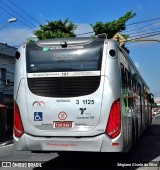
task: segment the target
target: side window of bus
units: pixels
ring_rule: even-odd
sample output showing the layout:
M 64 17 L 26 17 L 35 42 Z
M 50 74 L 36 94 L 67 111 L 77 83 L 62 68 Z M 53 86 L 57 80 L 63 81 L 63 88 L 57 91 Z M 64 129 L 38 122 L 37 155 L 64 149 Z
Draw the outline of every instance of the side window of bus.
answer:
M 132 87 L 132 76 L 130 72 L 125 68 L 124 67 L 124 66 L 121 62 L 121 74 L 122 84 L 122 88 L 123 90 L 127 90 L 128 88 L 131 89 Z
M 138 95 L 138 83 L 135 77 L 132 76 L 132 91 L 136 94 Z
M 141 87 L 139 81 L 137 84 L 137 95 L 140 96 L 141 96 Z
M 121 66 L 121 76 L 122 88 L 124 91 L 125 87 L 125 77 L 124 66 L 121 62 L 120 68 Z
M 145 113 L 148 113 L 148 109 L 149 105 L 148 104 L 148 97 L 147 99 L 148 94 L 146 89 L 144 87 L 144 109 Z
M 125 67 L 125 89 L 127 90 L 129 86 L 129 73 L 127 69 Z
M 128 87 L 131 91 L 132 83 L 132 75 L 128 70 Z
M 133 75 L 131 73 L 131 82 L 130 86 L 132 86 L 130 88 L 133 93 L 133 82 L 134 84 L 133 79 Z
M 136 80 L 135 85 L 135 92 L 138 96 L 138 82 Z
M 132 91 L 135 92 L 135 79 L 136 78 L 132 77 Z

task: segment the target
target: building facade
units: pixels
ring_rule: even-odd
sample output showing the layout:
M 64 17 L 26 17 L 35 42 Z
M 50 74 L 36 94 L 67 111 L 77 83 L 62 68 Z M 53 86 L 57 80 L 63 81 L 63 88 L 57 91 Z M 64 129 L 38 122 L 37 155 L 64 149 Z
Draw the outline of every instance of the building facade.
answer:
M 0 43 L 0 104 L 4 106 L 0 108 L 0 122 L 4 122 L 2 123 L 0 123 L 0 141 L 7 137 L 12 133 L 13 129 L 13 93 L 14 77 L 15 59 L 15 53 L 17 49 L 13 47 L 6 44 Z

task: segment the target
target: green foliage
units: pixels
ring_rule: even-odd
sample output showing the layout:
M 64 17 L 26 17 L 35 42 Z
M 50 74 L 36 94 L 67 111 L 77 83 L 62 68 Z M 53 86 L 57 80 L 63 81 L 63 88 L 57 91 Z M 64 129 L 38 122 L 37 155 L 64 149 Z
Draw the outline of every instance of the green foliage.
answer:
M 29 40 L 29 43 L 34 43 L 36 41 L 34 40 Z
M 135 16 L 136 14 L 131 11 L 128 12 L 123 16 L 118 19 L 119 20 L 115 20 L 111 22 L 101 23 L 103 22 L 96 22 L 96 24 L 94 25 L 91 24 L 92 27 L 96 35 L 99 34 L 106 33 L 108 38 L 112 38 L 117 32 L 120 32 L 126 29 L 125 25 L 127 21 Z M 123 36 L 127 37 L 130 35 L 124 35 Z
M 152 103 L 152 108 L 154 108 L 158 107 L 157 104 L 158 103 Z
M 74 31 L 77 27 L 77 25 L 76 25 L 72 22 L 68 20 L 68 18 L 63 21 L 65 22 L 63 22 L 60 20 L 55 21 L 53 22 L 49 21 L 48 20 L 46 25 L 40 25 L 40 29 L 35 31 L 34 33 L 37 37 L 38 39 L 42 40 L 52 38 L 70 37 L 74 37 L 77 35 L 73 33 L 75 32 Z
M 40 29 L 36 30 L 34 33 L 37 37 L 37 38 L 41 40 L 53 38 L 70 37 L 75 37 L 76 35 L 74 32 L 74 31 L 77 27 L 77 25 L 76 25 L 67 18 L 67 19 L 64 20 L 64 22 L 60 20 L 54 21 L 47 21 L 47 24 L 45 25 L 40 25 Z M 101 23 L 103 22 L 96 22 L 96 24 L 95 25 L 91 25 L 96 35 L 99 34 L 105 33 L 107 34 L 107 38 L 111 38 L 118 32 L 125 30 L 125 25 L 127 21 L 135 16 L 136 14 L 131 11 L 129 11 L 123 16 L 118 19 L 111 22 Z M 127 38 L 130 36 L 126 34 L 127 35 L 122 35 Z M 124 45 L 123 47 L 125 48 Z M 127 49 L 126 50 L 127 52 Z

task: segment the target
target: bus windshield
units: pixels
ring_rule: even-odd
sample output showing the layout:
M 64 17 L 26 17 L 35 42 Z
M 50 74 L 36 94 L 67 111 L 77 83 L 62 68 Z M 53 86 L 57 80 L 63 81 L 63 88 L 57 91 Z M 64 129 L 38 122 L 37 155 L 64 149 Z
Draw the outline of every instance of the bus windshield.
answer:
M 98 71 L 101 69 L 101 65 L 103 49 L 103 45 L 104 41 L 94 41 L 86 45 L 80 46 L 79 46 L 72 48 L 66 47 L 68 48 L 61 48 L 60 46 L 48 47 L 49 48 L 39 46 L 35 43 L 33 44 L 31 43 L 27 44 L 26 49 L 26 53 L 27 71 L 28 73 L 41 72 L 54 72 L 75 71 Z

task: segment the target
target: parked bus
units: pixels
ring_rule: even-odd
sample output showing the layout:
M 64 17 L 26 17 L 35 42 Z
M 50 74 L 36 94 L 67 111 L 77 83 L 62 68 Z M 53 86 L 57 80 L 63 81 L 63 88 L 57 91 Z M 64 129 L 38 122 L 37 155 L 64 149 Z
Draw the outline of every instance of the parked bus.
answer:
M 15 77 L 14 86 L 14 145 L 16 150 L 43 151 L 76 151 L 99 152 L 128 152 L 136 143 L 138 139 L 143 132 L 151 123 L 152 116 L 151 109 L 151 93 L 149 88 L 138 71 L 136 67 L 124 49 L 119 46 L 117 42 L 109 39 L 94 37 L 89 38 L 81 37 L 77 38 L 58 38 L 27 43 L 21 46 L 16 53 Z

